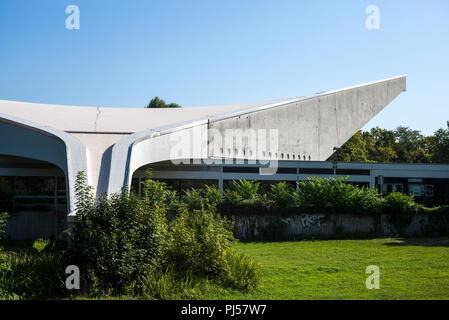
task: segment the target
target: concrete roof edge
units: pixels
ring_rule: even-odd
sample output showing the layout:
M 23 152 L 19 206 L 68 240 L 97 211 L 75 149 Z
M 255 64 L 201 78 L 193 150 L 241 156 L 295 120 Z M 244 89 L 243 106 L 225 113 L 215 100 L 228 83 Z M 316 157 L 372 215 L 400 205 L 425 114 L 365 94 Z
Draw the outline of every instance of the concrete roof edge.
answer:
M 293 98 L 289 100 L 277 103 L 260 106 L 246 109 L 237 111 L 230 113 L 225 113 L 208 118 L 212 122 L 228 119 L 237 116 L 239 116 L 255 112 L 286 105 L 291 103 L 309 100 L 315 98 L 337 93 L 349 90 L 351 90 L 376 84 L 402 78 L 406 78 L 406 74 L 394 77 L 375 81 L 352 86 L 334 90 L 322 92 L 310 95 L 297 98 Z

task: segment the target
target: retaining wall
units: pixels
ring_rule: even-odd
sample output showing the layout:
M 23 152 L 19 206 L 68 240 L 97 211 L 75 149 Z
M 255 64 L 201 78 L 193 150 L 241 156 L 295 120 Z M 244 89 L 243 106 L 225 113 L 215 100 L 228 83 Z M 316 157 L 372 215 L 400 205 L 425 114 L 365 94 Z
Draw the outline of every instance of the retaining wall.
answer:
M 378 236 L 439 236 L 449 234 L 449 216 L 445 215 L 429 214 L 419 214 L 396 216 L 392 216 L 384 214 L 380 215 L 342 214 L 302 214 L 288 217 L 266 216 L 235 216 L 234 234 L 237 239 L 244 240 L 286 240 L 290 239 L 323 238 L 331 239 L 336 238 L 367 237 Z

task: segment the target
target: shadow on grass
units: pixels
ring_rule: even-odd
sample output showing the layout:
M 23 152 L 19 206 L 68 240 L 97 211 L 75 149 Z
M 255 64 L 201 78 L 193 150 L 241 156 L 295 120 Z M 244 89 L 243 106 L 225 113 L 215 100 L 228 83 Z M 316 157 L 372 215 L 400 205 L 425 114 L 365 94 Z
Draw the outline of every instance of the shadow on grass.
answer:
M 384 245 L 396 247 L 407 246 L 413 246 L 436 247 L 449 247 L 449 237 L 445 237 L 431 238 L 425 237 L 427 238 L 398 238 L 391 242 L 385 243 Z

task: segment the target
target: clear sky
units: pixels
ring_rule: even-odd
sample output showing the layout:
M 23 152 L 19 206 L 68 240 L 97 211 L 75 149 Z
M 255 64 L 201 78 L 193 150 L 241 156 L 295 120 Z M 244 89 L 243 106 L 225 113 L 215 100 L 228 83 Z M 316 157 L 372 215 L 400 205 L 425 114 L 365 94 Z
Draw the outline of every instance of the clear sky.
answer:
M 163 0 L 0 0 L 0 99 L 56 104 L 121 107 L 144 107 L 154 95 L 185 106 L 219 105 L 252 102 L 306 95 L 401 75 L 407 73 L 407 92 L 403 93 L 365 127 L 378 126 L 391 129 L 403 125 L 431 134 L 449 120 L 449 0 L 414 1 L 410 0 L 363 1 L 283 0 Z M 80 30 L 66 29 L 66 6 L 78 5 L 80 12 Z M 379 7 L 379 29 L 366 29 L 365 21 L 369 15 L 365 11 L 370 4 Z

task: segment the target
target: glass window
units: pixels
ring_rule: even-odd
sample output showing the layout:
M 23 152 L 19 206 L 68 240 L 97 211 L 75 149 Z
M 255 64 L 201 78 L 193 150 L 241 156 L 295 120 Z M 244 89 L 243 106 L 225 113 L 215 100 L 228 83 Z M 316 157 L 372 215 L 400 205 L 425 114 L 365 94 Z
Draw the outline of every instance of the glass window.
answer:
M 430 196 L 430 197 L 434 195 L 434 186 L 432 185 L 426 185 L 426 196 Z
M 57 177 L 57 195 L 60 196 L 66 196 L 66 188 L 65 177 Z
M 12 211 L 13 203 L 12 193 L 13 187 L 12 182 L 13 184 L 13 178 L 11 177 L 0 177 L 0 212 L 10 212 Z
M 391 193 L 393 190 L 393 186 L 391 184 L 387 184 L 387 193 Z
M 14 177 L 14 195 L 22 195 L 45 196 L 53 196 L 55 193 L 55 177 Z

